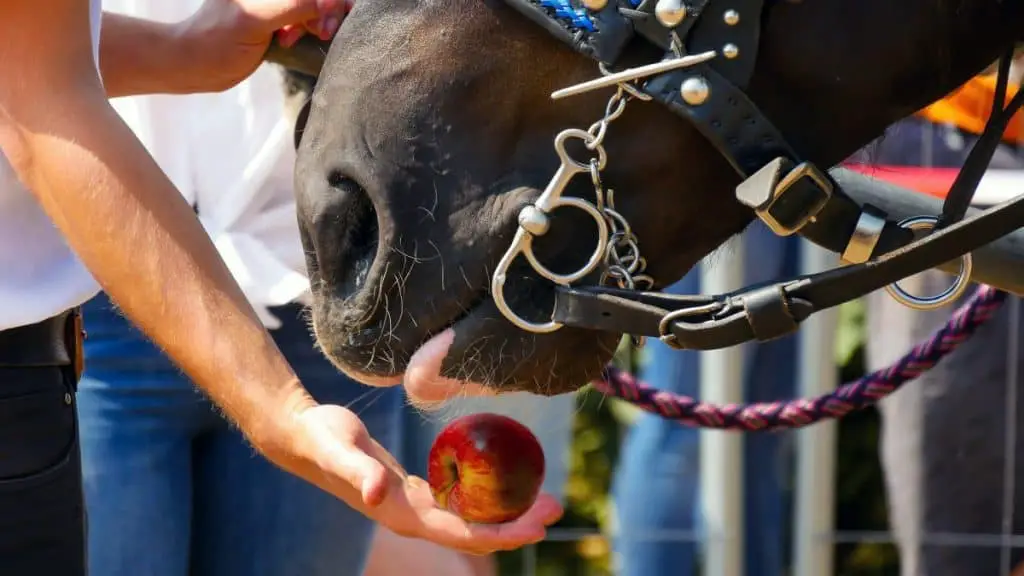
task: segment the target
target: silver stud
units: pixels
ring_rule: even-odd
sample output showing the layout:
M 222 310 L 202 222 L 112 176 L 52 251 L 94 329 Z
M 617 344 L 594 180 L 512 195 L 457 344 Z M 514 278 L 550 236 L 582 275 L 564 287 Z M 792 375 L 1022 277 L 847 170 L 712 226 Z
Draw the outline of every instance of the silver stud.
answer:
M 588 9 L 595 12 L 599 11 L 605 8 L 609 0 L 582 0 L 582 4 Z
M 726 11 L 723 15 L 723 20 L 726 24 L 730 26 L 734 26 L 739 23 L 740 19 L 740 14 L 735 10 L 730 9 Z
M 549 227 L 549 217 L 541 210 L 533 205 L 527 205 L 519 212 L 518 219 L 519 226 L 533 236 L 540 236 L 545 234 Z
M 72 398 L 70 393 L 65 393 L 64 396 L 64 401 L 66 405 L 71 405 L 72 403 Z
M 739 54 L 739 47 L 734 44 L 730 43 L 723 46 L 722 51 L 723 55 L 728 59 L 732 59 L 736 58 Z
M 683 0 L 658 0 L 655 9 L 655 14 L 659 23 L 668 28 L 673 28 L 685 19 L 687 12 L 687 8 Z
M 698 76 L 688 78 L 682 84 L 680 90 L 681 98 L 688 104 L 695 106 L 703 104 L 707 99 L 710 94 L 710 88 L 705 79 Z

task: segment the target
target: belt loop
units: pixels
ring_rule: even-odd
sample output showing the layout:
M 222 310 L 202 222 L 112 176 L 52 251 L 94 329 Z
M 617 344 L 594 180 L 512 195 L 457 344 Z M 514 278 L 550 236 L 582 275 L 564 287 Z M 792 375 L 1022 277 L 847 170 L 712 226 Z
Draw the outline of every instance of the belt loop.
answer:
M 80 307 L 75 307 L 69 313 L 66 325 L 66 346 L 68 350 L 68 354 L 71 360 L 74 371 L 74 385 L 76 389 L 84 370 L 84 355 L 83 344 L 85 336 L 84 326 Z

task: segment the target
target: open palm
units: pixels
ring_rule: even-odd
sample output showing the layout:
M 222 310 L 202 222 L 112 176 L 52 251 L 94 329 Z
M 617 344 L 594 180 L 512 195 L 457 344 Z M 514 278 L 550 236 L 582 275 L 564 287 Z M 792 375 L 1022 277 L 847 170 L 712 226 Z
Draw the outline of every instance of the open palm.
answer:
M 354 413 L 340 406 L 320 405 L 306 409 L 296 417 L 300 430 L 295 436 L 306 443 L 298 453 L 307 455 L 306 464 L 279 463 L 284 467 L 333 494 L 397 534 L 432 541 L 447 547 L 474 554 L 486 554 L 500 550 L 510 550 L 543 540 L 546 528 L 558 520 L 563 512 L 560 504 L 550 495 L 542 494 L 523 516 L 510 523 L 498 525 L 471 524 L 451 513 L 436 506 L 426 480 L 408 475 L 391 454 L 369 436 L 363 424 Z

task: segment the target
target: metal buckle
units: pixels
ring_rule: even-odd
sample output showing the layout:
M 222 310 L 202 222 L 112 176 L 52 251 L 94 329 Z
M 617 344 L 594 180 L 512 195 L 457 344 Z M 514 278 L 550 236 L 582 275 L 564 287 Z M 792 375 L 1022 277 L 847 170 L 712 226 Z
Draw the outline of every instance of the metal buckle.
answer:
M 826 176 L 815 166 L 807 161 L 795 167 L 784 176 L 774 188 L 770 199 L 764 204 L 755 208 L 755 213 L 776 235 L 785 237 L 798 232 L 816 217 L 824 207 L 833 194 L 833 186 Z M 803 201 L 800 206 L 801 211 L 796 222 L 782 222 L 772 211 L 780 205 L 794 189 L 795 185 L 804 179 L 808 179 L 814 184 L 813 189 L 818 192 L 818 197 L 811 202 Z
M 864 206 L 860 215 L 854 231 L 850 238 L 846 247 L 841 256 L 840 262 L 845 265 L 863 263 L 869 260 L 877 245 L 887 220 L 882 216 L 874 214 L 870 206 Z

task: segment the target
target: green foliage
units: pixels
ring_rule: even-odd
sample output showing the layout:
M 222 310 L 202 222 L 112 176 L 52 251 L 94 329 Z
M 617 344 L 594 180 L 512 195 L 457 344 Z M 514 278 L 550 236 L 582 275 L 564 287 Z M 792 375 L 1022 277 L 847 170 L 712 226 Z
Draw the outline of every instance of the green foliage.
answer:
M 597 531 L 607 532 L 610 510 L 609 491 L 623 436 L 639 410 L 625 402 L 604 398 L 587 385 L 578 395 L 568 483 L 566 489 L 566 515 L 555 527 L 587 534 Z M 849 415 L 839 424 L 836 500 L 836 530 L 870 531 L 887 529 L 887 513 L 878 452 L 879 425 L 877 412 L 871 409 Z M 499 555 L 502 576 L 523 575 L 531 556 L 536 560 L 536 576 L 613 576 L 610 544 L 602 537 L 585 536 L 554 542 L 546 542 L 532 549 Z M 896 552 L 891 545 L 874 543 L 836 545 L 834 575 L 839 576 L 894 576 L 899 573 Z M 863 375 L 864 310 L 862 302 L 854 302 L 840 308 L 835 360 L 844 382 Z M 617 365 L 636 369 L 644 360 L 642 353 L 624 344 L 614 358 Z

